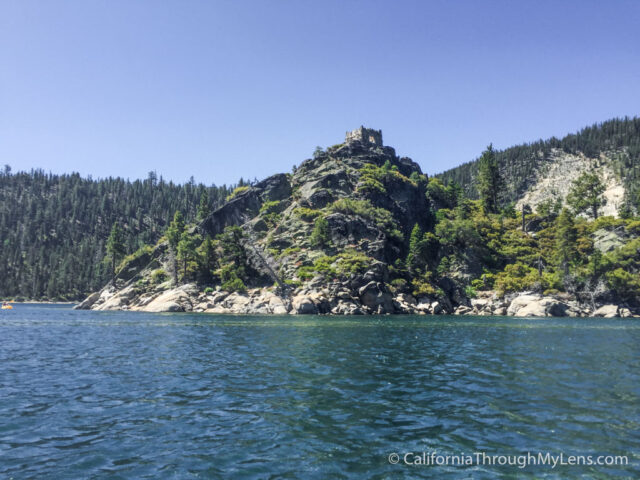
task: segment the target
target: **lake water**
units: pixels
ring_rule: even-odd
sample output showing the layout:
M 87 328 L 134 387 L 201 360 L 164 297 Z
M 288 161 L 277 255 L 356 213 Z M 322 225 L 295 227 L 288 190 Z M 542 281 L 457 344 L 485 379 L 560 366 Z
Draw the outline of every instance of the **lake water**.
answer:
M 0 478 L 76 479 L 83 478 L 298 478 L 302 479 L 363 478 L 640 478 L 640 321 L 623 319 L 524 319 L 477 317 L 262 317 L 74 311 L 62 306 L 16 305 L 14 310 L 0 313 Z M 407 465 L 403 457 L 409 452 L 428 458 L 434 450 L 439 455 L 522 456 L 528 452 L 573 455 L 627 455 L 629 465 L 532 466 L 470 465 Z M 399 464 L 388 462 L 392 453 L 398 453 Z

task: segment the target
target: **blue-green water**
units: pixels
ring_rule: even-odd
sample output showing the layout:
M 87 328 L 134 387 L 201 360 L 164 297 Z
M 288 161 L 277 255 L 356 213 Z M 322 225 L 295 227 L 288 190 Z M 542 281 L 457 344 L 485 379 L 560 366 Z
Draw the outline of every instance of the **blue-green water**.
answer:
M 74 311 L 66 307 L 18 305 L 0 315 L 0 478 L 76 479 L 81 478 L 318 478 L 638 478 L 640 474 L 640 321 L 632 320 L 538 319 L 426 317 L 237 317 L 205 315 Z M 403 463 L 403 454 L 435 451 L 442 454 L 516 455 L 538 451 L 569 455 L 628 455 L 630 464 L 621 466 L 526 467 L 490 465 L 446 466 L 410 466 Z M 395 451 L 402 456 L 399 465 L 390 464 L 387 457 Z

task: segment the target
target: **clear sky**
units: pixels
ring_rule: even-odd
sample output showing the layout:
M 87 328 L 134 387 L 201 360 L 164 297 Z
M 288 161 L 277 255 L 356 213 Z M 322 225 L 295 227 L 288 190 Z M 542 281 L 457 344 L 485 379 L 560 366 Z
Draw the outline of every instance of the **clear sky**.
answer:
M 581 127 L 617 116 L 640 115 L 640 1 L 437 1 L 274 0 L 268 1 L 0 0 L 0 161 L 16 170 L 38 168 L 57 173 L 77 171 L 84 175 L 145 178 L 150 170 L 181 183 L 193 175 L 198 182 L 219 184 L 286 171 L 312 154 L 314 148 L 342 142 L 345 131 L 363 125 L 383 130 L 384 143 L 395 147 L 399 155 L 410 156 L 431 174 L 475 158 L 490 141 L 499 148 L 576 131 Z

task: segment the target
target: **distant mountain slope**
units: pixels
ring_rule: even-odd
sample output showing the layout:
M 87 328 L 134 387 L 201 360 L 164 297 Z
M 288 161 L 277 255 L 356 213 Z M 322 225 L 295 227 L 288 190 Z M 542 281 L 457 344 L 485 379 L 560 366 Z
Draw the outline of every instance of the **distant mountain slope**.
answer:
M 517 202 L 526 197 L 530 203 L 534 204 L 549 196 L 565 197 L 571 179 L 585 169 L 597 169 L 607 184 L 612 208 L 614 202 L 621 203 L 627 201 L 637 206 L 640 189 L 640 118 L 635 118 L 614 119 L 585 128 L 575 134 L 571 134 L 561 139 L 553 138 L 513 147 L 497 152 L 497 157 L 507 185 L 503 198 L 504 203 Z M 476 184 L 477 160 L 473 160 L 437 175 L 446 183 L 454 181 L 460 184 L 470 198 L 477 198 Z
M 62 300 L 75 300 L 104 285 L 109 277 L 109 269 L 102 261 L 105 255 L 105 243 L 114 222 L 119 221 L 124 228 L 127 251 L 132 252 L 144 244 L 157 242 L 176 210 L 181 210 L 190 221 L 194 219 L 202 192 L 207 192 L 212 208 L 221 204 L 230 191 L 227 187 L 207 187 L 190 183 L 178 185 L 160 180 L 152 173 L 147 180 L 131 182 L 120 178 L 97 180 L 86 179 L 77 174 L 65 175 L 46 174 L 40 170 L 11 174 L 10 168 L 6 167 L 0 175 L 0 298 L 16 298 Z

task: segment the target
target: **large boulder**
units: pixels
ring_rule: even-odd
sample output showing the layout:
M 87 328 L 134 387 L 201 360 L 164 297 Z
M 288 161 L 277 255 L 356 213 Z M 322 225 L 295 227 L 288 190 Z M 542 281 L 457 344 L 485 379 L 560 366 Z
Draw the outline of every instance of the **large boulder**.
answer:
M 551 316 L 558 317 L 566 316 L 567 305 L 553 298 L 542 298 L 542 299 L 534 301 L 519 309 L 515 315 L 518 317 L 547 317 Z
M 97 301 L 94 304 L 94 310 L 120 310 L 131 304 L 133 299 L 137 296 L 137 292 L 135 286 L 131 285 L 119 291 L 117 291 L 110 295 L 105 295 L 101 294 L 101 298 L 104 298 L 104 302 L 100 303 L 99 305 Z
M 192 308 L 193 297 L 199 292 L 195 286 L 196 285 L 188 284 L 163 292 L 146 305 L 140 308 L 141 310 L 149 312 L 175 312 L 190 311 Z
M 91 308 L 98 300 L 100 297 L 100 292 L 95 292 L 91 294 L 87 297 L 87 298 L 74 307 L 74 309 L 83 310 L 87 310 Z
M 533 302 L 540 300 L 541 296 L 534 294 L 524 294 L 516 297 L 512 300 L 507 309 L 507 315 L 511 316 L 515 315 L 520 309 L 528 305 Z
M 360 288 L 358 292 L 360 300 L 364 306 L 377 313 L 391 313 L 394 311 L 393 300 L 390 294 L 384 290 L 384 286 L 380 283 L 372 281 Z
M 533 317 L 566 316 L 568 307 L 564 302 L 550 297 L 542 297 L 539 295 L 522 295 L 517 297 L 512 301 L 507 310 L 507 314 L 519 317 Z
M 301 293 L 292 298 L 292 311 L 289 313 L 296 314 L 318 314 L 318 307 L 311 297 L 309 295 Z
M 612 318 L 619 316 L 619 309 L 617 305 L 610 304 L 608 305 L 604 305 L 595 310 L 592 314 L 593 317 L 597 317 Z

